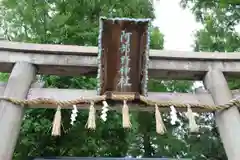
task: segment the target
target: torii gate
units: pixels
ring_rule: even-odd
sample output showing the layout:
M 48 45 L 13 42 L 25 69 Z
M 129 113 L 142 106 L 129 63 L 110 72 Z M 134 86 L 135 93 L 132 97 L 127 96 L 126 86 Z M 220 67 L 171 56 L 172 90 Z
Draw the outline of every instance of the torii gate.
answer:
M 94 116 L 94 110 L 102 107 L 100 102 L 104 101 L 117 107 L 121 101 L 124 101 L 123 114 L 123 127 L 130 127 L 130 123 L 128 117 L 128 107 L 125 106 L 127 100 L 131 110 L 135 109 L 144 111 L 155 110 L 157 126 L 157 132 L 161 133 L 165 130 L 161 120 L 161 115 L 158 109 L 165 111 L 170 109 L 169 105 L 174 104 L 178 111 L 187 111 L 191 114 L 191 109 L 199 112 L 208 111 L 216 111 L 216 121 L 223 144 L 229 160 L 238 160 L 240 157 L 240 118 L 238 110 L 234 104 L 239 104 L 237 100 L 233 101 L 222 111 L 217 111 L 225 106 L 216 106 L 225 104 L 240 94 L 229 90 L 225 76 L 230 77 L 239 77 L 240 69 L 240 53 L 198 53 L 150 50 L 150 59 L 148 59 L 149 55 L 149 35 L 148 31 L 149 19 L 137 19 L 117 18 L 113 19 L 101 18 L 99 44 L 99 48 L 67 45 L 57 45 L 35 44 L 12 42 L 0 41 L 0 71 L 11 73 L 7 84 L 0 85 L 0 93 L 6 99 L 1 101 L 0 106 L 0 149 L 0 160 L 11 160 L 19 133 L 22 120 L 24 113 L 24 107 L 16 104 L 28 104 L 28 107 L 48 107 L 57 108 L 55 103 L 61 106 L 61 108 L 70 108 L 72 104 L 76 104 L 79 109 L 86 109 L 86 103 L 91 102 L 91 116 Z M 96 74 L 98 67 L 98 97 L 95 91 L 85 90 L 56 89 L 40 88 L 37 84 L 33 85 L 37 73 L 41 74 L 64 75 Z M 207 91 L 199 91 L 195 94 L 185 93 L 147 93 L 147 84 L 148 76 L 157 78 L 199 80 L 203 80 Z M 55 101 L 43 99 L 49 101 L 47 106 L 42 104 L 43 100 L 35 98 L 53 98 Z M 88 121 L 89 128 L 94 128 L 94 123 L 89 114 L 91 121 Z M 76 100 L 79 96 L 90 97 L 86 99 Z M 189 121 L 194 122 L 194 117 L 189 116 Z M 59 132 L 59 128 L 55 123 L 56 132 Z M 63 104 L 62 100 L 67 100 Z M 20 101 L 26 99 L 28 101 Z

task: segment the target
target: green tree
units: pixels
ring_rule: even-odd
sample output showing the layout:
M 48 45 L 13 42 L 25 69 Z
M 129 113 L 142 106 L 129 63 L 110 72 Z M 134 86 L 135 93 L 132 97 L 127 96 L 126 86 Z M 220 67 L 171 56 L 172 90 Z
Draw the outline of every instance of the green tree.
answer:
M 205 14 L 204 24 L 204 28 L 196 32 L 196 38 L 195 43 L 194 50 L 199 51 L 208 51 L 213 52 L 217 51 L 222 52 L 234 52 L 239 50 L 240 48 L 239 43 L 240 45 L 240 35 L 233 29 L 228 28 L 228 25 L 224 24 L 216 19 L 213 14 L 207 14 L 206 16 Z M 235 27 L 234 25 L 230 28 Z
M 204 11 L 202 8 L 201 16 L 201 20 L 204 25 L 204 28 L 196 32 L 196 36 L 194 48 L 195 51 L 208 51 L 213 52 L 217 51 L 222 52 L 233 52 L 240 51 L 240 34 L 237 32 L 235 27 L 239 24 L 240 15 L 240 11 L 239 4 L 236 2 L 240 2 L 239 0 L 235 0 L 237 1 L 232 1 L 228 3 L 222 1 L 218 4 L 208 6 L 212 8 L 213 12 L 209 12 L 205 11 L 209 8 L 204 5 L 201 7 L 205 9 Z M 232 89 L 238 89 L 240 86 L 240 81 L 235 79 L 229 79 L 229 87 Z M 196 6 L 194 7 L 199 8 L 195 10 L 201 10 L 201 8 Z
M 198 1 L 188 0 L 182 0 L 182 6 L 187 7 L 191 9 L 195 15 L 197 20 L 199 20 L 203 25 L 203 29 L 198 30 L 195 34 L 195 43 L 193 47 L 195 51 L 224 52 L 232 52 L 239 51 L 240 37 L 239 33 L 236 32 L 235 27 L 239 22 L 240 17 L 239 0 L 227 1 L 218 0 L 214 1 L 196 0 Z M 205 139 L 204 141 L 211 141 L 211 150 L 215 151 L 215 153 L 211 152 L 205 152 L 204 156 L 208 159 L 215 157 L 215 159 L 227 159 L 216 128 L 215 123 L 209 123 L 204 117 L 203 123 L 213 129 L 208 129 L 203 133 L 201 137 Z M 232 90 L 240 87 L 239 80 L 231 79 L 229 81 L 229 86 Z M 207 114 L 204 116 L 208 116 L 211 114 Z M 210 147 L 205 145 L 208 149 Z M 208 137 L 204 137 L 205 134 Z
M 195 15 L 197 20 L 202 21 L 200 22 L 205 23 L 205 14 L 208 13 L 212 13 L 216 16 L 213 17 L 216 18 L 226 25 L 229 29 L 234 30 L 234 26 L 238 24 L 240 21 L 240 10 L 239 6 L 240 2 L 239 0 L 233 0 L 229 1 L 225 0 L 181 0 L 181 4 L 183 8 L 187 8 L 186 7 L 190 8 Z

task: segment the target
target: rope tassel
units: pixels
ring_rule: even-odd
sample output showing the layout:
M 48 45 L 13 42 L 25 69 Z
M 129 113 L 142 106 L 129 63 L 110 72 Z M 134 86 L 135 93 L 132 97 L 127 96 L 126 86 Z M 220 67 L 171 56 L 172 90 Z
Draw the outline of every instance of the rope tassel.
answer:
M 186 115 L 189 121 L 189 126 L 190 132 L 198 132 L 199 131 L 199 127 L 196 122 L 195 119 L 195 115 L 193 113 L 190 105 L 188 105 L 187 110 L 187 111 Z
M 94 106 L 94 102 L 92 102 L 90 103 L 89 114 L 87 124 L 86 124 L 88 129 L 90 129 L 95 130 L 96 128 L 96 121 L 95 123 L 96 115 L 95 117 L 96 111 Z
M 125 100 L 123 101 L 122 114 L 122 122 L 123 128 L 131 128 L 131 125 L 129 113 L 129 109 L 127 103 L 127 101 Z
M 61 134 L 61 108 L 59 105 L 58 107 L 54 117 L 52 131 L 52 136 L 60 136 Z
M 156 127 L 156 132 L 161 135 L 162 135 L 166 132 L 166 128 L 163 121 L 160 111 L 156 103 L 155 105 L 155 113 Z

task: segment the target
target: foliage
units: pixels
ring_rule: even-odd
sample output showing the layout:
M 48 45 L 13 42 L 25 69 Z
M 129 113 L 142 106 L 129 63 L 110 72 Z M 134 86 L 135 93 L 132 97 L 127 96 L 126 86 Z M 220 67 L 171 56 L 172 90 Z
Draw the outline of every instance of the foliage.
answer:
M 151 30 L 151 37 L 150 48 L 155 49 L 163 49 L 164 40 L 164 36 L 163 35 L 159 30 L 157 27 L 152 27 Z
M 235 27 L 239 24 L 240 16 L 239 0 L 226 1 L 222 0 L 207 1 L 205 0 L 182 0 L 181 3 L 183 7 L 187 7 L 191 8 L 193 12 L 196 16 L 197 20 L 201 21 L 203 25 L 203 28 L 199 30 L 195 33 L 195 42 L 194 49 L 195 51 L 224 52 L 232 52 L 239 51 L 240 47 L 240 33 L 236 32 Z M 221 155 L 222 159 L 227 159 L 222 146 L 220 142 L 219 136 L 217 135 L 216 127 L 213 131 L 215 132 L 212 138 L 215 139 L 214 146 L 215 149 L 218 148 L 218 153 L 220 153 L 216 155 Z M 235 79 L 229 79 L 229 85 L 230 89 L 238 89 L 240 86 L 240 81 Z M 215 158 L 220 159 L 220 156 Z M 213 127 L 213 124 L 210 125 Z M 212 156 L 214 155 L 208 154 Z
M 115 17 L 154 18 L 152 6 L 147 1 L 141 0 L 134 1 L 132 0 L 119 0 L 115 1 L 109 0 L 90 0 L 76 1 L 78 0 L 66 1 L 62 0 L 58 1 L 54 0 L 50 1 L 23 0 L 19 1 L 13 0 L 2 0 L 2 13 L 4 21 L 3 21 L 2 25 L 9 39 L 32 42 L 45 43 L 71 44 L 84 45 L 90 45 L 97 46 L 98 26 L 98 19 L 100 16 Z M 141 8 L 139 9 L 133 8 L 137 6 Z
M 0 73 L 0 82 L 6 82 L 8 79 L 9 75 L 6 73 Z
M 205 14 L 208 13 L 212 13 L 218 16 L 214 16 L 214 18 L 216 18 L 226 25 L 229 29 L 234 30 L 234 26 L 238 24 L 240 21 L 240 6 L 239 8 L 240 1 L 238 0 L 229 0 L 231 1 L 223 0 L 181 0 L 181 3 L 182 7 L 186 8 L 187 7 L 191 8 L 191 9 L 196 16 L 196 19 L 200 21 L 204 24 L 205 22 Z
M 207 14 L 205 15 L 204 24 L 204 28 L 196 32 L 195 50 L 198 51 L 208 51 L 213 52 L 217 51 L 222 52 L 231 52 L 238 51 L 240 48 L 239 46 L 240 42 L 240 35 L 236 31 L 231 29 L 226 25 L 214 18 L 215 17 L 211 14 Z
M 240 1 L 238 0 L 224 1 L 226 0 L 216 0 L 212 1 L 204 0 L 181 0 L 181 4 L 184 8 L 189 7 L 193 12 L 198 20 L 200 20 L 205 27 L 196 32 L 196 37 L 194 49 L 196 51 L 205 51 L 216 52 L 214 51 L 231 52 L 237 51 L 240 49 L 239 45 L 240 41 L 240 35 L 236 32 L 235 27 L 239 24 L 240 20 L 240 6 L 239 8 Z
M 229 3 L 225 3 L 228 1 L 220 1 L 220 3 L 209 3 L 209 4 L 199 0 L 199 2 L 195 4 L 192 8 L 194 12 L 195 12 L 197 16 L 201 15 L 201 20 L 204 25 L 204 28 L 196 32 L 196 36 L 194 48 L 195 51 L 208 51 L 213 52 L 217 51 L 222 52 L 233 52 L 240 51 L 240 35 L 235 29 L 236 25 L 239 25 L 240 15 L 239 0 L 231 1 Z M 235 79 L 229 79 L 229 87 L 232 89 L 240 89 L 240 81 Z M 201 5 L 204 6 L 204 10 L 200 7 Z M 206 9 L 212 9 L 211 12 Z M 198 10 L 203 10 L 199 13 Z

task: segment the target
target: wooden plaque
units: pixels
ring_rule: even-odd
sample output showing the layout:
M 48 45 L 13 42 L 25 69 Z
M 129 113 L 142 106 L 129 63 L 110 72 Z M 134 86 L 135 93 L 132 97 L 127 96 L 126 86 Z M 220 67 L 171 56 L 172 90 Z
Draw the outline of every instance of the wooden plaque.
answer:
M 98 64 L 98 94 L 102 95 L 106 92 L 111 92 L 138 93 L 142 95 L 146 96 L 147 92 L 148 71 L 149 49 L 149 25 L 150 19 L 140 19 L 118 18 L 107 18 L 101 17 L 100 20 L 99 42 Z

